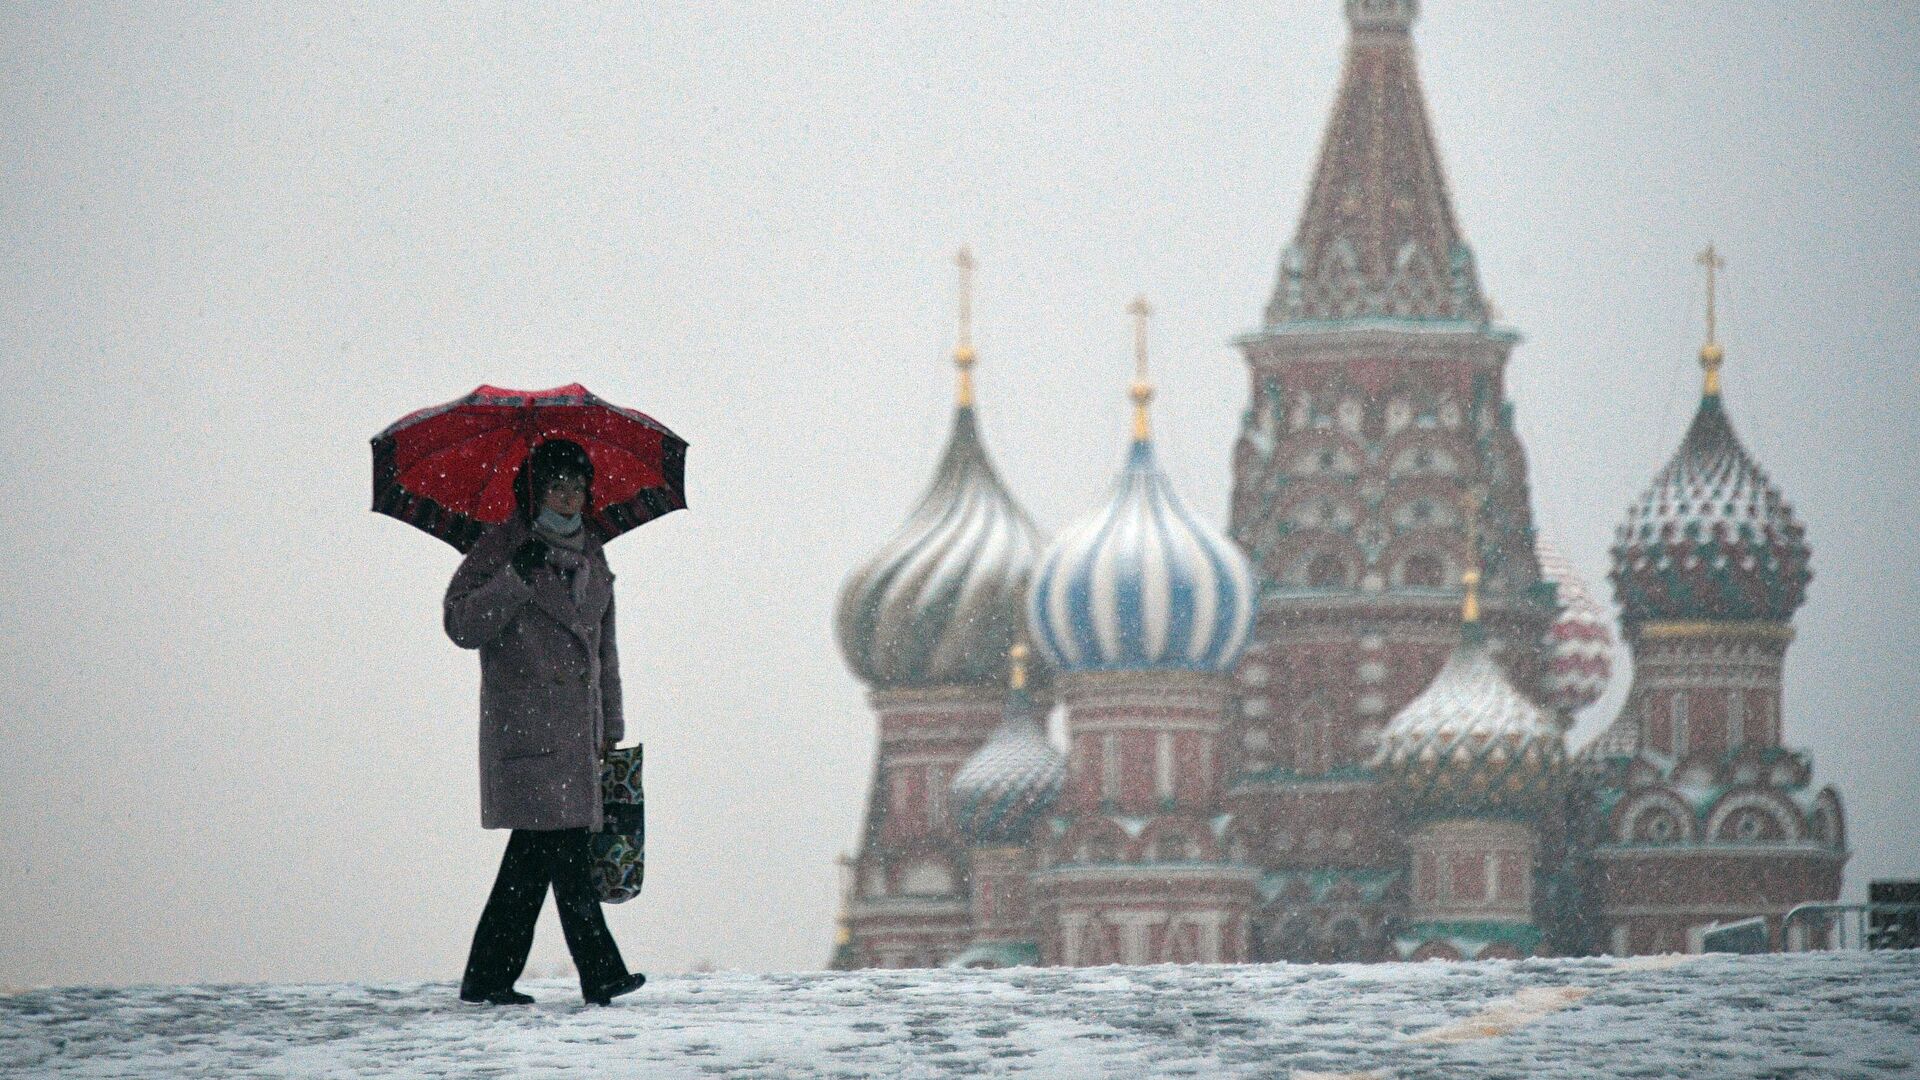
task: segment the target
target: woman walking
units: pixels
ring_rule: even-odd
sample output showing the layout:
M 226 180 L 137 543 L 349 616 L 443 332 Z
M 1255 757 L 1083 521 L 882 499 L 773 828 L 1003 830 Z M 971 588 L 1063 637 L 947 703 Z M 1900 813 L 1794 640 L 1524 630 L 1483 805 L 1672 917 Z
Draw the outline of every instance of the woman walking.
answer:
M 611 573 L 599 540 L 583 522 L 594 471 L 584 448 L 571 441 L 551 438 L 535 447 L 514 481 L 519 512 L 489 530 L 468 554 L 448 587 L 444 604 L 444 628 L 456 645 L 481 651 L 479 757 L 482 827 L 512 830 L 494 886 L 475 932 L 460 992 L 461 1001 L 524 1005 L 533 999 L 512 989 L 527 961 L 538 915 L 550 884 L 585 1001 L 602 1005 L 643 985 L 644 975 L 629 973 L 604 919 L 591 877 L 591 832 L 601 827 L 600 762 L 623 733 Z

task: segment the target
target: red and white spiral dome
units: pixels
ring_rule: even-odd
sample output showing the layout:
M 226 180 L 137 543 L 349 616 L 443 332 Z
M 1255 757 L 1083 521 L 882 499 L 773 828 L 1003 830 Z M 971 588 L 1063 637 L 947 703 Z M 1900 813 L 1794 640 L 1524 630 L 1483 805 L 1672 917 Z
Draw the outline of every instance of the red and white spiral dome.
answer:
M 1536 546 L 1543 578 L 1555 584 L 1560 613 L 1548 632 L 1548 686 L 1551 704 L 1569 715 L 1593 703 L 1604 693 L 1611 675 L 1614 638 L 1611 618 L 1567 559 L 1549 544 L 1540 541 Z

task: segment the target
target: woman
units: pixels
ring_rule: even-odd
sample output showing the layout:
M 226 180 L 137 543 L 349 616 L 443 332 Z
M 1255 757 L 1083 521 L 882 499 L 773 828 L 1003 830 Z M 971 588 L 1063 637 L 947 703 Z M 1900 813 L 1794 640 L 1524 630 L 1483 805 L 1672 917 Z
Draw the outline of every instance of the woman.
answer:
M 534 999 L 512 989 L 528 958 L 537 918 L 550 883 L 585 1001 L 602 1005 L 643 985 L 645 976 L 628 972 L 605 922 L 591 878 L 591 832 L 601 827 L 600 762 L 624 734 L 614 629 L 613 578 L 599 541 L 582 522 L 594 470 L 579 444 L 550 439 L 536 446 L 515 480 L 520 513 L 489 531 L 466 557 L 446 590 L 444 628 L 456 645 L 480 650 L 482 677 L 479 755 L 482 827 L 512 830 L 495 884 L 476 929 L 459 997 L 471 1003 L 526 1004 Z

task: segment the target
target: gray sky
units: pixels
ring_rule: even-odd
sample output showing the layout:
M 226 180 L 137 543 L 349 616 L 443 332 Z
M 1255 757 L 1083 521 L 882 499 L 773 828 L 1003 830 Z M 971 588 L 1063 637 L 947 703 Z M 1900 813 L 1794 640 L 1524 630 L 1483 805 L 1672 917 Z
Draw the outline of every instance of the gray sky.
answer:
M 690 509 L 615 544 L 630 729 L 649 745 L 650 861 L 647 894 L 608 915 L 638 969 L 818 967 L 833 937 L 834 855 L 853 844 L 871 767 L 873 720 L 830 635 L 836 585 L 902 520 L 930 473 L 951 409 L 952 249 L 975 245 L 983 433 L 1010 487 L 1049 532 L 1096 501 L 1122 460 L 1131 359 L 1126 300 L 1151 297 L 1157 430 L 1167 468 L 1188 500 L 1223 519 L 1245 370 L 1228 339 L 1257 324 L 1330 107 L 1345 36 L 1338 0 L 1160 5 L 917 5 L 860 1 L 833 5 L 437 6 L 6 8 L 0 23 L 0 499 L 0 867 L 0 983 L 455 977 L 505 836 L 478 829 L 474 748 L 477 660 L 443 638 L 437 605 L 457 556 L 437 541 L 368 510 L 368 437 L 403 412 L 488 382 L 533 388 L 573 380 L 657 415 L 690 440 Z M 1725 254 L 1726 397 L 1740 433 L 1808 522 L 1816 575 L 1788 666 L 1786 734 L 1844 794 L 1855 853 L 1847 882 L 1920 871 L 1911 825 L 1920 778 L 1920 379 L 1919 7 L 1860 2 L 1526 4 L 1430 0 L 1415 31 L 1441 152 L 1488 291 L 1525 336 L 1510 373 L 1539 522 L 1605 595 L 1605 548 L 1624 509 L 1677 444 L 1697 395 L 1700 287 L 1692 256 L 1711 237 Z M 549 913 L 534 969 L 565 956 Z M 1577 730 L 1582 739 L 1617 706 L 1622 678 Z

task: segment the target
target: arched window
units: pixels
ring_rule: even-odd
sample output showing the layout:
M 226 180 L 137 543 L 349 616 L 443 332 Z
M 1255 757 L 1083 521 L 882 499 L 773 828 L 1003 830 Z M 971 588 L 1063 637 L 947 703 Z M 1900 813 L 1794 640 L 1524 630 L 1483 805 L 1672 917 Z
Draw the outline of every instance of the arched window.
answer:
M 949 780 L 946 769 L 939 766 L 929 766 L 927 772 L 928 779 L 927 802 L 928 826 L 930 830 L 938 830 L 943 827 L 947 815 L 946 798 Z
M 900 889 L 903 894 L 911 896 L 940 896 L 950 894 L 953 890 L 953 879 L 945 866 L 930 860 L 913 863 L 901 876 Z
M 1437 588 L 1442 586 L 1445 576 L 1443 564 L 1438 556 L 1430 553 L 1421 553 L 1409 557 L 1403 567 L 1403 581 L 1406 586 L 1416 588 Z
M 1300 710 L 1293 719 L 1293 771 L 1305 775 L 1313 775 L 1324 771 L 1330 766 L 1326 760 L 1328 744 L 1327 730 L 1331 722 L 1328 711 L 1317 703 L 1311 703 Z
M 1341 428 L 1352 434 L 1359 434 L 1362 429 L 1364 414 L 1364 406 L 1362 400 L 1357 396 L 1349 394 L 1341 398 L 1338 405 L 1338 421 Z
M 1339 588 L 1345 586 L 1347 577 L 1345 564 L 1336 556 L 1329 554 L 1323 554 L 1313 559 L 1308 568 L 1308 585 L 1313 588 Z
M 908 812 L 910 797 L 907 768 L 903 766 L 895 766 L 888 769 L 886 773 L 887 781 L 886 785 L 890 803 L 890 809 L 893 814 L 903 816 Z

